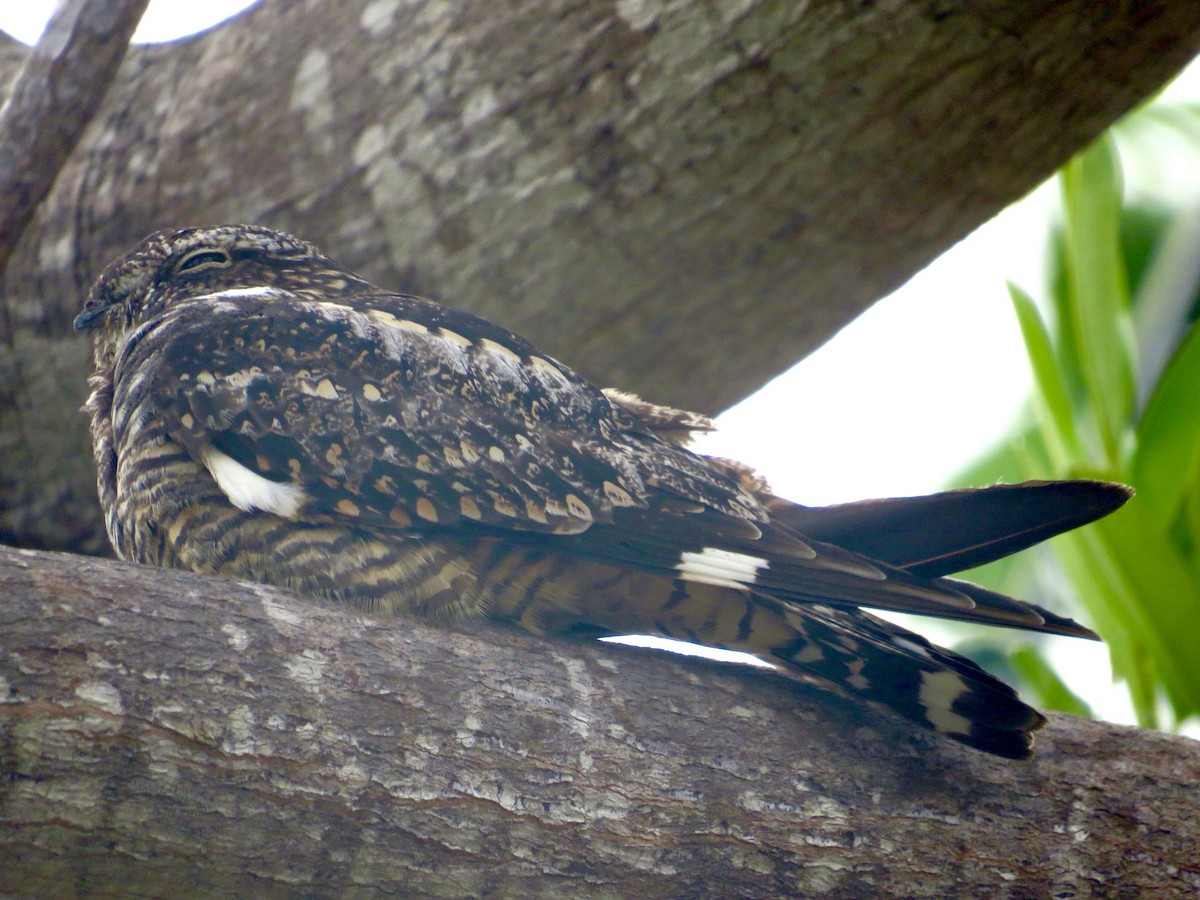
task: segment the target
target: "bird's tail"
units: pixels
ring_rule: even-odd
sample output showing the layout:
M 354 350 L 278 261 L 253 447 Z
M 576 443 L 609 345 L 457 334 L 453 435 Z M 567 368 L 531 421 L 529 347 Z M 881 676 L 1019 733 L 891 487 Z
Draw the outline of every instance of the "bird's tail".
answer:
M 569 563 L 559 556 L 532 551 L 484 553 L 476 546 L 476 565 L 497 589 L 487 607 L 491 617 L 512 621 L 535 633 L 654 634 L 703 645 L 746 652 L 770 664 L 787 677 L 890 712 L 916 724 L 986 752 L 1009 758 L 1029 756 L 1033 734 L 1045 721 L 1037 711 L 1019 700 L 1015 691 L 966 658 L 933 645 L 916 634 L 857 609 L 782 600 L 761 592 L 659 576 L 578 558 Z
M 1042 714 L 1019 699 L 1017 692 L 962 655 L 937 647 L 913 632 L 857 609 L 839 609 L 819 604 L 791 604 L 756 594 L 745 595 L 739 604 L 720 588 L 677 581 L 675 588 L 675 602 L 671 610 L 663 609 L 655 624 L 659 632 L 675 638 L 746 652 L 775 666 L 784 675 L 842 697 L 869 704 L 972 747 L 1002 757 L 1020 759 L 1030 756 L 1033 733 L 1046 723 Z

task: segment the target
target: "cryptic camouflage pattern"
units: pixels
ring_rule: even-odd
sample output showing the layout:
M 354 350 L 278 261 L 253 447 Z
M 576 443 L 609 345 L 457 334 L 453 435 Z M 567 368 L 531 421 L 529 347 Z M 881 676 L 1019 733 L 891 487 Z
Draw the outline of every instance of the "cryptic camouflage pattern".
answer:
M 867 606 L 1089 637 L 1089 630 L 1045 610 L 943 576 L 1101 516 L 1125 500 L 1125 489 L 1089 482 L 1031 484 L 902 501 L 811 509 L 773 497 L 763 479 L 737 462 L 700 457 L 685 447 L 690 434 L 712 428 L 707 418 L 598 388 L 516 335 L 485 320 L 426 299 L 384 291 L 337 266 L 308 243 L 264 228 L 238 225 L 155 233 L 103 272 L 75 325 L 93 335 L 96 367 L 88 400 L 100 494 L 111 542 L 123 559 L 278 584 L 386 614 L 495 617 L 540 633 L 657 634 L 753 653 L 786 675 L 891 711 L 962 742 L 1002 756 L 1023 757 L 1044 718 L 976 664 L 857 608 Z M 951 510 L 963 523 L 952 528 L 938 519 Z M 871 527 L 873 511 L 887 529 Z

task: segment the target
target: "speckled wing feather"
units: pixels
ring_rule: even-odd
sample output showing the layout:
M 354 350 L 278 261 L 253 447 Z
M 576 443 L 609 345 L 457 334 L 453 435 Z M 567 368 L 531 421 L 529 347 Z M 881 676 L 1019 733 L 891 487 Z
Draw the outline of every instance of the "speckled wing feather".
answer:
M 481 535 L 500 530 L 577 536 L 555 546 L 561 552 L 737 588 L 753 587 L 786 601 L 859 605 L 1061 632 L 1031 605 L 995 595 L 995 603 L 981 604 L 952 581 L 929 581 L 771 524 L 757 499 L 723 469 L 661 440 L 601 392 L 519 339 L 475 317 L 406 295 L 370 293 L 323 303 L 272 290 L 254 296 L 208 297 L 175 306 L 133 348 L 121 365 L 154 375 L 127 382 L 154 393 L 173 437 L 212 469 L 216 451 L 269 481 L 289 488 L 288 518 L 406 531 L 466 527 Z M 760 561 L 751 584 L 723 569 L 726 553 Z
M 478 523 L 519 530 L 573 533 L 611 519 L 615 507 L 646 505 L 651 483 L 677 497 L 721 511 L 753 532 L 752 519 L 764 516 L 753 497 L 688 453 L 649 460 L 635 419 L 614 407 L 602 393 L 512 335 L 477 319 L 417 298 L 379 293 L 320 303 L 272 290 L 253 297 L 203 298 L 173 307 L 117 366 L 152 373 L 138 389 L 155 392 L 171 433 L 199 460 L 214 448 L 272 482 L 293 484 L 304 492 L 293 517 L 323 517 L 382 527 Z
M 1129 497 L 1120 486 L 1076 482 L 810 510 L 775 497 L 761 477 L 739 462 L 697 456 L 685 448 L 692 433 L 712 428 L 707 418 L 596 387 L 507 330 L 428 300 L 381 291 L 295 238 L 260 227 L 234 225 L 155 233 L 106 270 L 90 293 L 75 327 L 93 333 L 96 369 L 88 402 L 101 500 L 112 544 L 127 559 L 279 584 L 381 614 L 400 612 L 441 618 L 488 615 L 542 634 L 654 633 L 754 653 L 787 676 L 889 711 L 979 749 L 1007 757 L 1025 757 L 1043 717 L 976 665 L 858 607 L 877 607 L 1091 638 L 1087 628 L 1035 606 L 942 576 L 962 565 L 1003 554 L 1107 513 Z

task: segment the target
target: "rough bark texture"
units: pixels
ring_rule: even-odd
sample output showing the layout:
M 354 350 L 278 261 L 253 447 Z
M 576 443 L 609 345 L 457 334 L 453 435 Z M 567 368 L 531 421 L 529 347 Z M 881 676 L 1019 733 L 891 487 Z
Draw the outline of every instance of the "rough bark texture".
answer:
M 57 9 L 37 47 L 30 53 L 13 84 L 10 96 L 0 112 L 0 251 L 0 272 L 29 222 L 95 112 L 126 51 L 130 39 L 149 0 L 68 0 Z
M 0 329 L 0 540 L 97 552 L 104 548 L 82 415 L 87 349 L 68 327 L 97 268 L 149 230 L 175 224 L 249 219 L 297 232 L 384 285 L 441 297 L 501 320 L 598 380 L 712 412 L 752 390 L 1054 167 L 1181 67 L 1200 45 L 1200 5 L 1183 0 L 1108 4 L 1089 0 L 814 2 L 491 2 L 274 0 L 218 30 L 175 45 L 136 48 L 9 263 Z M 271 590 L 92 560 L 0 549 L 0 893 L 252 896 L 393 893 L 576 895 L 910 895 L 1185 894 L 1200 888 L 1194 795 L 1200 752 L 1191 741 L 1055 716 L 1032 764 L 999 762 L 755 673 L 598 646 L 541 643 L 501 630 L 440 632 L 412 622 L 378 623 Z M 27 54 L 0 39 L 0 79 L 8 83 Z
M 1200 742 L 1054 715 L 1031 763 L 993 759 L 750 670 L 612 646 L 546 642 L 495 628 L 441 632 L 411 621 L 376 622 L 271 589 L 78 557 L 0 549 L 0 636 L 0 892 L 24 895 L 160 895 L 311 896 L 389 891 L 408 896 L 987 896 L 1194 896 L 1200 889 L 1200 825 L 1194 813 Z
M 527 335 L 592 378 L 710 413 L 743 396 L 822 341 L 857 312 L 1038 180 L 1179 69 L 1200 46 L 1200 4 L 1179 0 L 1108 4 L 1091 0 L 815 2 L 627 0 L 615 3 L 276 0 L 194 40 L 133 49 L 103 107 L 11 261 L 4 297 L 8 322 L 0 349 L 0 538 L 30 546 L 103 550 L 81 417 L 72 413 L 82 399 L 87 350 L 67 328 L 99 266 L 154 227 L 248 219 L 297 232 L 387 287 L 410 289 L 476 309 Z M 2 46 L 0 78 L 10 77 L 22 54 Z

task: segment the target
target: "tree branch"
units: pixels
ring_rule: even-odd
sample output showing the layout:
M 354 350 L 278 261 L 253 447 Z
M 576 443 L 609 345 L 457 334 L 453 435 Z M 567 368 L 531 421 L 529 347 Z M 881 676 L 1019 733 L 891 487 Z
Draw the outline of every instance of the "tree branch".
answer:
M 167 894 L 185 882 L 192 891 L 228 895 L 317 895 L 368 889 L 439 895 L 702 895 L 825 895 L 1112 894 L 1192 895 L 1200 886 L 1200 833 L 1190 789 L 1200 778 L 1200 743 L 1056 714 L 1029 764 L 992 759 L 752 670 L 604 645 L 541 641 L 503 629 L 438 630 L 412 620 L 375 621 L 273 589 L 103 561 L 0 549 L 0 688 L 0 822 L 0 891 L 19 893 Z
M 149 0 L 65 0 L 54 13 L 40 41 L 26 59 L 15 80 L 9 98 L 0 111 L 0 235 L 0 274 L 4 271 L 12 251 L 96 111 L 121 61 Z
M 135 49 L 9 262 L 0 357 L 0 539 L 98 550 L 103 542 L 82 415 L 87 348 L 67 327 L 98 268 L 153 227 L 251 219 L 297 232 L 384 285 L 436 295 L 504 322 L 600 380 L 709 411 L 745 394 L 1037 180 L 1180 68 L 1200 45 L 1200 6 L 1178 0 L 1113 5 L 1074 0 L 945 2 L 674 4 L 289 2 L 268 0 L 228 26 L 184 42 Z M 753 672 L 604 646 L 545 642 L 494 628 L 442 632 L 412 621 L 378 622 L 269 589 L 156 570 L 0 548 L 0 821 L 0 891 L 129 893 L 330 894 L 374 887 L 403 893 L 696 894 L 719 884 L 727 894 L 1016 893 L 1193 893 L 1200 885 L 1190 789 L 1200 775 L 1195 742 L 1055 716 L 1031 764 L 1002 763 Z M 20 54 L 0 46 L 0 77 L 11 76 Z
M 304 5 L 268 0 L 226 25 L 180 43 L 134 47 L 98 115 L 11 260 L 4 300 L 11 329 L 0 340 L 0 540 L 97 552 L 104 546 L 81 415 L 87 348 L 68 328 L 88 285 L 103 265 L 153 228 L 220 221 L 257 221 L 299 233 L 384 286 L 421 292 L 483 312 L 599 381 L 710 412 L 739 399 L 821 342 L 848 319 L 1041 178 L 1179 69 L 1200 46 L 1200 5 L 1176 0 L 1102 5 L 1088 0 L 836 3 L 646 4 L 373 2 Z

